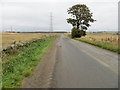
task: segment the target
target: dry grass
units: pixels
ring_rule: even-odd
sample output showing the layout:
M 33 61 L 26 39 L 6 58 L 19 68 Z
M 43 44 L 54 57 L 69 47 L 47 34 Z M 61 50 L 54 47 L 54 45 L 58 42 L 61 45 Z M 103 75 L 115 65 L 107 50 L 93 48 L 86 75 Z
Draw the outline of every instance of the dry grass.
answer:
M 78 40 L 91 44 L 105 49 L 119 53 L 120 53 L 120 49 L 119 44 L 120 46 L 119 37 L 117 34 L 111 33 L 86 33 L 88 34 L 84 37 L 78 38 L 75 39 Z
M 65 36 L 70 37 L 71 37 L 71 33 L 64 33 Z
M 117 45 L 118 47 L 118 35 L 114 35 L 110 33 L 104 34 L 106 33 L 100 34 L 92 34 L 88 33 L 85 37 L 81 37 L 82 39 L 94 41 L 98 41 L 106 43 L 109 43 L 113 45 Z
M 82 38 L 74 38 L 74 39 L 84 42 L 97 46 L 105 49 L 110 50 L 115 52 L 120 53 L 120 49 L 119 44 L 120 46 L 120 42 L 119 39 L 120 41 L 120 36 L 118 35 L 116 34 L 118 33 L 112 32 L 97 32 L 95 33 L 87 33 L 87 35 L 85 36 L 80 37 Z M 64 34 L 69 37 L 70 37 L 70 32 L 69 34 Z
M 82 37 L 81 38 L 81 39 L 93 41 L 98 41 L 106 43 L 110 43 L 111 44 L 119 46 L 118 45 L 118 39 L 119 41 L 118 35 L 116 35 L 113 33 L 108 33 L 110 32 L 106 33 L 102 32 L 104 33 L 87 33 L 87 35 Z M 67 33 L 63 35 L 70 37 L 71 35 L 71 33 Z M 120 44 L 119 43 L 119 45 L 120 45 Z
M 34 39 L 41 38 L 53 35 L 54 34 L 48 34 L 44 33 L 46 34 L 42 33 L 2 33 L 0 34 L 1 38 L 0 36 L 0 42 L 2 46 L 2 48 L 6 48 L 14 43 L 19 44 L 17 43 L 22 43 L 27 42 Z

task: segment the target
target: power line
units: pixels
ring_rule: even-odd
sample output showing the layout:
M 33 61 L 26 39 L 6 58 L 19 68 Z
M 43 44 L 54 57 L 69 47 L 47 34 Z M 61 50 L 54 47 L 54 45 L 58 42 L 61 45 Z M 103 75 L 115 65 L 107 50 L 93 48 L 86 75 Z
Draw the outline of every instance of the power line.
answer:
M 53 32 L 53 20 L 52 11 L 50 14 L 50 32 Z

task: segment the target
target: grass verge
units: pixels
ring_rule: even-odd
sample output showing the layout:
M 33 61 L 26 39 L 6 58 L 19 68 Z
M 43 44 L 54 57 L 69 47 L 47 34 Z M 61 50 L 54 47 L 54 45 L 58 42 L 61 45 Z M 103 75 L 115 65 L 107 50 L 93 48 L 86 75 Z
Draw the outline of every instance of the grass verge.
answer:
M 48 49 L 56 38 L 57 37 L 48 37 L 50 38 L 43 39 L 39 39 L 32 42 L 27 45 L 23 46 L 17 53 L 4 55 L 3 59 L 2 60 L 3 78 L 2 76 L 2 82 L 3 88 L 19 88 L 19 87 L 21 84 L 23 79 L 26 77 L 30 76 L 37 65 L 40 61 L 40 60 L 43 56 L 44 54 Z
M 100 47 L 104 49 L 110 50 L 111 51 L 116 52 L 120 54 L 120 48 L 119 47 L 112 44 L 103 42 L 97 41 L 86 40 L 81 38 L 75 38 L 75 40 L 77 40 L 87 43 Z

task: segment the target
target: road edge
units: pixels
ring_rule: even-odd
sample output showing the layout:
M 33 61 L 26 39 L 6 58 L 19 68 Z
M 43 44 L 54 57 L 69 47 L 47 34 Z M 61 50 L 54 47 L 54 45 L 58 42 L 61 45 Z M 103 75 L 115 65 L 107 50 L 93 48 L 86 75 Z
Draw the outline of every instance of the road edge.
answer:
M 56 39 L 52 44 L 48 50 L 45 54 L 44 56 L 40 61 L 40 63 L 39 63 L 31 76 L 24 79 L 22 84 L 20 88 L 51 88 L 52 83 L 53 79 L 53 75 L 56 61 L 57 44 L 58 41 Z

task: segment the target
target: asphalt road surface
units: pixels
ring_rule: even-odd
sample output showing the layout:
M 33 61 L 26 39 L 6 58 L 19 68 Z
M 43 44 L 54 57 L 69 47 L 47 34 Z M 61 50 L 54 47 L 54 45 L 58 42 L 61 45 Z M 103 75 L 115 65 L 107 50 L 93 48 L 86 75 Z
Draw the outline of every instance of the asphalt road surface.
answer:
M 55 87 L 58 88 L 117 88 L 118 86 L 118 55 L 115 53 L 99 48 L 95 46 L 91 45 L 75 40 L 69 38 L 62 35 L 57 44 L 58 46 L 57 57 L 57 61 L 55 71 Z

